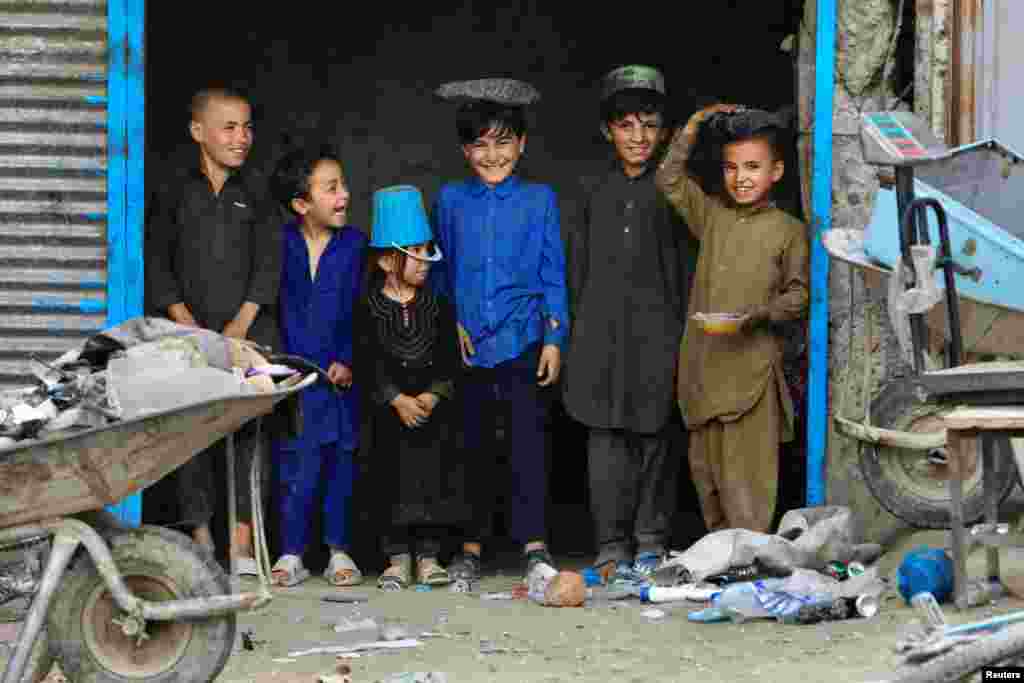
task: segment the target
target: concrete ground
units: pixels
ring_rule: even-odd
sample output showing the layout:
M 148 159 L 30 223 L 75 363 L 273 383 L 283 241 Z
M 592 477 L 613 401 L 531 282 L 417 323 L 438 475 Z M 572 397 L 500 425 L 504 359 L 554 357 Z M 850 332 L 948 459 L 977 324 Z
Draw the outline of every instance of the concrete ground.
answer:
M 577 609 L 546 608 L 524 601 L 489 601 L 480 599 L 480 592 L 511 590 L 518 581 L 515 563 L 507 563 L 506 571 L 486 577 L 476 594 L 454 594 L 443 588 L 423 592 L 381 593 L 370 576 L 364 585 L 347 591 L 368 595 L 368 601 L 353 605 L 324 602 L 323 595 L 339 592 L 317 576 L 292 589 L 277 589 L 273 603 L 259 611 L 239 616 L 239 642 L 219 681 L 226 683 L 315 683 L 319 675 L 334 673 L 340 663 L 351 667 L 351 683 L 373 683 L 406 672 L 443 671 L 449 683 L 490 682 L 494 683 L 613 681 L 660 683 L 683 681 L 799 681 L 803 683 L 862 683 L 884 680 L 898 661 L 891 648 L 917 620 L 894 590 L 883 601 L 877 617 L 805 626 L 782 625 L 770 620 L 739 624 L 695 624 L 687 621 L 687 612 L 702 606 L 688 603 L 650 606 L 633 601 L 592 603 Z M 383 625 L 403 628 L 412 636 L 429 633 L 416 648 L 364 654 L 359 658 L 340 660 L 333 654 L 293 655 L 297 651 L 323 645 L 343 645 L 364 639 L 335 632 L 334 625 L 346 619 L 352 622 L 369 617 Z M 947 535 L 941 532 L 917 532 L 901 540 L 881 561 L 882 575 L 891 575 L 905 552 L 919 544 L 943 545 Z M 949 604 L 943 607 L 950 623 L 963 623 L 1023 609 L 1024 601 L 1011 597 L 989 606 L 958 613 Z M 1024 555 L 1003 553 L 1003 576 L 1024 575 Z M 984 555 L 975 551 L 968 565 L 972 576 L 982 575 Z M 244 649 L 241 632 L 250 632 L 254 649 Z M 57 683 L 63 679 L 56 670 L 46 683 Z M 579 568 L 579 562 L 564 561 L 563 568 Z M 662 614 L 648 614 L 652 607 Z

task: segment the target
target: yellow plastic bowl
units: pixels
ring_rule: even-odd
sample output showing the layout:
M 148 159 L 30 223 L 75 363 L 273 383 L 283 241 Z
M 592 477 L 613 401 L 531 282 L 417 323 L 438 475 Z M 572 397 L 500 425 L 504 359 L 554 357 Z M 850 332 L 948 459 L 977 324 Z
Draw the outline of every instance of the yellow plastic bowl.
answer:
M 724 335 L 734 335 L 739 333 L 745 316 L 736 314 L 721 313 L 709 314 L 699 314 L 693 315 L 693 319 L 697 321 L 705 334 L 713 336 Z

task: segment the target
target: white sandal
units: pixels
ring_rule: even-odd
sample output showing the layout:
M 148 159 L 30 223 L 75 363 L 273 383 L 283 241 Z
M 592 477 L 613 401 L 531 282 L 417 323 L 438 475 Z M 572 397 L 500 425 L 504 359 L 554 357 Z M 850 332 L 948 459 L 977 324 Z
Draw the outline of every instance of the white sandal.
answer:
M 338 587 L 345 587 L 358 585 L 363 582 L 363 575 L 349 555 L 343 551 L 332 552 L 328 566 L 324 573 L 324 578 L 332 585 Z
M 279 587 L 290 587 L 298 585 L 310 577 L 310 572 L 304 566 L 299 556 L 286 554 L 280 557 L 272 569 L 272 584 Z

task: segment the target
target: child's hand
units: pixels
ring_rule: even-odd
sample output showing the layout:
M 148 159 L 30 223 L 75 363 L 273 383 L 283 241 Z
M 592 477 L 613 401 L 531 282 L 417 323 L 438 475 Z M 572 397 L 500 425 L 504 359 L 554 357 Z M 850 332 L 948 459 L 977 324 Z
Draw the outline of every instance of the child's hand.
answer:
M 767 325 L 770 321 L 770 316 L 768 310 L 761 307 L 752 307 L 744 311 L 744 317 L 741 323 L 741 330 L 746 333 L 751 333 L 762 327 Z
M 716 103 L 700 110 L 693 115 L 692 120 L 702 123 L 715 114 L 722 113 L 733 113 L 742 108 L 740 105 L 720 103 Z
M 403 425 L 408 428 L 414 429 L 424 424 L 430 415 L 416 399 L 405 394 L 401 394 L 391 402 L 392 407 L 395 409 Z
M 415 397 L 415 399 L 420 405 L 420 406 L 426 410 L 428 417 L 431 416 L 439 401 L 439 397 L 435 394 L 430 392 L 425 392 Z
M 548 386 L 556 382 L 559 376 L 561 364 L 560 351 L 559 347 L 552 344 L 548 344 L 543 347 L 537 372 L 538 384 L 543 387 Z
M 457 323 L 457 328 L 459 340 L 460 350 L 463 362 L 466 366 L 470 365 L 470 357 L 475 355 L 475 349 L 472 343 L 470 336 L 461 323 Z
M 337 386 L 345 388 L 350 388 L 353 382 L 353 375 L 351 369 L 341 363 L 333 362 L 328 369 L 328 377 L 331 382 Z

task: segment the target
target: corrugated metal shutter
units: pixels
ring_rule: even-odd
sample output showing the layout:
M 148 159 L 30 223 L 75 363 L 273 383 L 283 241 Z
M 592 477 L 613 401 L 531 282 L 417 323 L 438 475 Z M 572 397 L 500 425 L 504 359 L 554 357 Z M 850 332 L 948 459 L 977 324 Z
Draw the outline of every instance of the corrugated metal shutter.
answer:
M 107 2 L 103 0 L 0 0 L 0 389 L 30 383 L 26 362 L 32 353 L 50 360 L 103 327 L 106 320 L 107 240 L 107 93 L 108 49 Z

